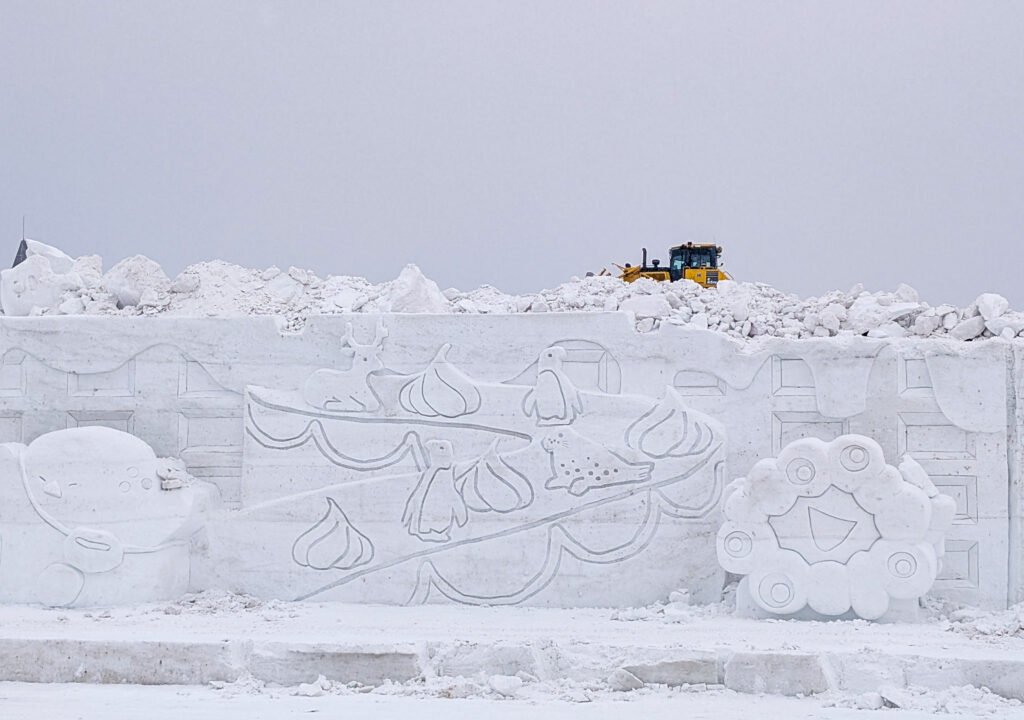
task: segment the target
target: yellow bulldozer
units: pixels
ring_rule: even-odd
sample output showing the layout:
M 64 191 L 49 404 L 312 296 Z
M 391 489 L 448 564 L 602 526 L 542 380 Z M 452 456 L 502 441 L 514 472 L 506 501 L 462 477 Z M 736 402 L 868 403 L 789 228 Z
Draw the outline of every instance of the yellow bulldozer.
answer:
M 653 259 L 648 266 L 646 247 L 642 249 L 642 264 L 638 266 L 627 264 L 623 266 L 616 265 L 621 270 L 620 279 L 631 283 L 642 277 L 649 278 L 658 281 L 668 281 L 673 282 L 683 279 L 691 280 L 705 287 L 716 287 L 719 281 L 733 279 L 719 267 L 719 258 L 723 251 L 722 247 L 714 244 L 695 244 L 691 242 L 670 248 L 668 267 L 662 267 L 658 259 Z

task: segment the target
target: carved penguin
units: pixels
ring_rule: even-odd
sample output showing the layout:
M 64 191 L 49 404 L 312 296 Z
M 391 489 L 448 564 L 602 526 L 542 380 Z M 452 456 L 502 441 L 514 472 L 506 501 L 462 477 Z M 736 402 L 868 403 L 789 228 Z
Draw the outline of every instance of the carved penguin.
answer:
M 405 506 L 402 520 L 409 533 L 424 541 L 433 542 L 445 542 L 450 540 L 450 532 L 454 526 L 464 527 L 468 520 L 468 508 L 458 486 L 453 460 L 454 454 L 452 442 L 440 440 L 429 440 L 424 445 L 427 457 L 427 467 L 420 475 L 418 481 Z
M 555 346 L 548 348 L 541 353 L 538 360 L 538 374 L 535 387 L 527 393 L 522 404 L 525 414 L 537 417 L 537 424 L 543 426 L 571 424 L 578 414 L 582 413 L 582 402 L 579 392 L 563 369 L 562 364 L 567 355 L 565 348 Z

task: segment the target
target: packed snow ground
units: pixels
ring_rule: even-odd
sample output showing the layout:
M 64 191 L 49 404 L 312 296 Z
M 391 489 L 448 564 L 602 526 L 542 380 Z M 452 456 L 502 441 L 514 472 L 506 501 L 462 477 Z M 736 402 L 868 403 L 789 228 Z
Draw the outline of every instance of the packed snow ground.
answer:
M 651 331 L 664 322 L 713 330 L 738 338 L 779 337 L 800 338 L 860 335 L 875 337 L 941 337 L 964 341 L 997 336 L 1006 339 L 1024 336 L 1024 312 L 1012 311 L 1004 297 L 987 292 L 966 308 L 922 302 L 914 289 L 903 284 L 893 292 L 868 292 L 861 286 L 804 299 L 760 283 L 725 281 L 708 290 L 692 282 L 660 283 L 644 279 L 630 285 L 610 276 L 575 277 L 553 289 L 513 296 L 487 285 L 466 292 L 452 288 L 443 291 L 414 265 L 407 266 L 395 280 L 376 284 L 357 276 L 328 276 L 325 280 L 302 268 L 251 270 L 219 260 L 193 264 L 172 280 L 156 262 L 139 255 L 120 261 L 104 273 L 102 259 L 95 255 L 72 259 L 57 248 L 29 240 L 25 268 L 3 271 L 3 311 L 9 315 L 66 314 L 208 316 L 270 315 L 282 318 L 283 329 L 300 330 L 309 316 L 344 313 L 388 313 L 497 314 L 555 312 L 630 311 L 635 315 L 637 331 Z
M 379 692 L 333 692 L 311 697 L 299 694 L 295 688 L 221 689 L 191 686 L 89 685 L 60 685 L 29 683 L 0 683 L 0 711 L 5 720 L 75 719 L 88 720 L 182 720 L 283 720 L 318 717 L 358 720 L 394 720 L 398 718 L 443 718 L 447 720 L 521 720 L 528 717 L 546 720 L 642 718 L 646 720 L 750 720 L 769 717 L 791 720 L 932 720 L 937 717 L 978 718 L 1024 718 L 1024 711 L 977 690 L 952 689 L 948 692 L 916 695 L 914 700 L 920 707 L 872 710 L 826 696 L 804 698 L 746 695 L 719 689 L 650 688 L 629 693 L 555 692 L 520 698 L 464 698 Z
M 76 717 L 135 718 L 146 707 L 145 717 L 283 718 L 316 713 L 371 719 L 415 713 L 450 718 L 487 716 L 499 720 L 538 713 L 545 718 L 689 717 L 740 718 L 775 716 L 799 718 L 920 717 L 1024 717 L 1021 700 L 1003 697 L 983 687 L 941 681 L 940 677 L 961 660 L 975 661 L 1008 678 L 999 657 L 1018 667 L 1024 650 L 1024 604 L 997 613 L 930 600 L 919 624 L 884 625 L 862 621 L 811 622 L 746 620 L 733 617 L 730 597 L 715 605 L 689 605 L 683 592 L 664 604 L 624 610 L 594 609 L 469 608 L 441 605 L 402 607 L 263 601 L 244 595 L 210 591 L 171 602 L 110 609 L 62 610 L 12 606 L 0 608 L 0 647 L 5 648 L 5 677 L 17 677 L 18 665 L 31 659 L 39 665 L 21 670 L 43 676 L 59 665 L 78 666 L 74 684 L 0 682 L 0 718 Z M 605 676 L 610 654 L 673 658 L 683 652 L 717 647 L 752 653 L 855 655 L 862 659 L 858 673 L 869 676 L 873 688 L 787 697 L 742 693 L 712 682 L 669 686 L 617 671 Z M 121 683 L 116 673 L 106 675 L 107 685 L 95 685 L 94 662 L 125 667 L 156 662 L 190 668 L 209 662 L 209 657 L 189 648 L 238 637 L 275 649 L 284 664 L 270 672 L 311 675 L 306 681 L 272 682 L 246 673 L 236 679 L 156 688 Z M 344 682 L 328 680 L 330 659 L 316 650 L 343 644 L 363 653 L 387 643 L 408 649 L 415 641 L 432 643 L 422 673 L 400 681 Z M 68 657 L 75 641 L 101 641 L 103 658 Z M 893 658 L 912 658 L 906 666 L 928 681 L 930 689 L 894 672 Z M 1010 681 L 1024 691 L 1019 672 Z

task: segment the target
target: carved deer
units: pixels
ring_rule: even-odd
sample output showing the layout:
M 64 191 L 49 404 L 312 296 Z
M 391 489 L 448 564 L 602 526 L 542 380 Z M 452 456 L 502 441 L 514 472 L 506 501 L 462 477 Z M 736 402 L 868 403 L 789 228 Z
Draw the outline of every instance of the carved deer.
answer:
M 389 335 L 381 320 L 377 321 L 373 343 L 359 344 L 354 337 L 352 324 L 348 323 L 341 342 L 344 354 L 351 356 L 351 367 L 347 370 L 319 369 L 307 379 L 302 394 L 307 403 L 319 409 L 360 412 L 373 412 L 380 408 L 380 400 L 369 382 L 369 375 L 384 368 L 380 356 L 383 340 Z

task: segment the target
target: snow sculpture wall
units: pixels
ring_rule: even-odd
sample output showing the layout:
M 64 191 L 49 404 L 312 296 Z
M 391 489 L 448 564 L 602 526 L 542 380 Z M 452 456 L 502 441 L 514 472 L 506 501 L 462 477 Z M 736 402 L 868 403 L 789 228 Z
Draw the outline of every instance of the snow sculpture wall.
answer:
M 176 460 L 157 457 L 146 443 L 132 435 L 102 426 L 58 430 L 41 436 L 27 446 L 13 442 L 0 447 L 0 531 L 3 537 L 0 564 L 0 600 L 7 602 L 38 602 L 53 606 L 81 606 L 172 599 L 188 590 L 192 539 L 203 529 L 213 496 L 208 488 L 190 478 Z
M 944 536 L 956 510 L 954 499 L 939 493 L 919 464 L 908 456 L 897 469 L 885 463 L 881 447 L 868 437 L 847 434 L 829 443 L 813 438 L 797 440 L 786 446 L 776 458 L 764 459 L 755 464 L 746 477 L 731 484 L 724 502 L 725 522 L 718 534 L 718 558 L 727 571 L 746 576 L 741 580 L 738 608 L 745 608 L 748 597 L 761 610 L 774 615 L 794 615 L 807 607 L 820 615 L 838 617 L 850 612 L 864 619 L 878 619 L 888 613 L 893 600 L 917 600 L 933 586 L 944 549 Z
M 209 544 L 191 560 L 191 588 L 218 586 L 280 598 L 628 605 L 652 602 L 683 586 L 700 599 L 717 598 L 723 578 L 714 553 L 722 486 L 802 437 L 829 441 L 852 432 L 875 440 L 888 464 L 910 455 L 957 505 L 934 592 L 957 600 L 998 607 L 1021 594 L 1020 428 L 1021 364 L 1015 345 L 998 340 L 968 343 L 843 338 L 739 344 L 719 334 L 666 324 L 654 332 L 638 334 L 626 313 L 497 315 L 356 315 L 311 318 L 301 333 L 281 332 L 274 318 L 57 317 L 0 318 L 0 442 L 30 443 L 46 432 L 99 425 L 133 434 L 162 456 L 180 457 L 191 475 L 217 486 L 223 502 L 208 524 Z M 0 592 L 11 592 L 15 562 L 7 552 L 6 523 L 0 523 Z

